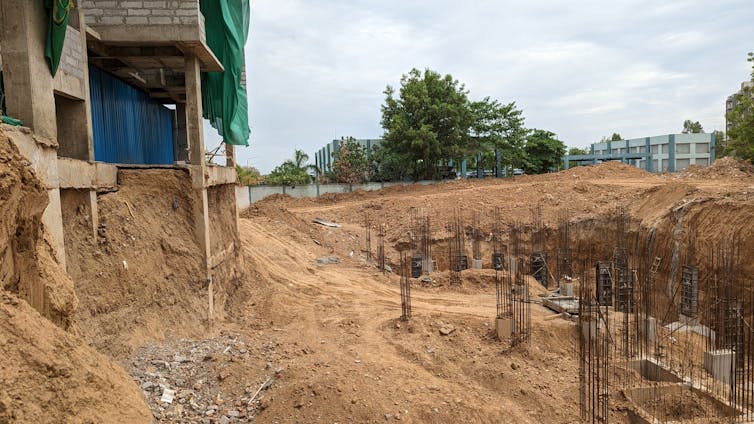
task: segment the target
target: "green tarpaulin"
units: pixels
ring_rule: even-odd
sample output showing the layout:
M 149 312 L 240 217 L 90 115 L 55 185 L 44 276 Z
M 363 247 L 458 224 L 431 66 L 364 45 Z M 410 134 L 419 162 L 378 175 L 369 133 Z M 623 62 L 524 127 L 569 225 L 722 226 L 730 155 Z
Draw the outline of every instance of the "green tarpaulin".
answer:
M 202 86 L 203 114 L 218 131 L 226 143 L 247 146 L 250 132 L 248 121 L 248 102 L 245 89 L 241 84 L 242 73 L 244 69 L 244 48 L 248 35 L 250 11 L 249 0 L 200 0 L 201 10 L 205 18 L 206 38 L 208 45 L 224 67 L 225 73 L 211 72 L 202 74 Z
M 54 77 L 56 73 L 59 65 L 64 43 L 71 10 L 74 7 L 73 0 L 45 0 L 45 6 L 48 11 L 49 19 L 49 23 L 45 48 L 45 55 L 50 62 L 51 73 Z

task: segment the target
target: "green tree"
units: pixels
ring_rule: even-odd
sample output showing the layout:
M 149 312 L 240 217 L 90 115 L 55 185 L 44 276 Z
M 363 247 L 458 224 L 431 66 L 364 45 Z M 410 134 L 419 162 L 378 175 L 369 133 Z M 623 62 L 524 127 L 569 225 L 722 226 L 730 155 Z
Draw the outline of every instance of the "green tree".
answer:
M 610 140 L 613 141 L 619 141 L 623 140 L 622 136 L 618 133 L 613 133 Z
M 730 126 L 727 135 L 727 140 L 726 151 L 734 156 L 754 162 L 754 89 L 750 86 L 742 88 L 742 91 L 735 95 L 735 107 L 726 114 L 726 118 Z M 752 62 L 752 70 L 751 77 L 752 85 L 754 85 L 754 53 L 749 53 L 747 61 Z
M 238 183 L 245 186 L 256 185 L 260 182 L 261 178 L 261 174 L 256 168 L 252 167 L 243 167 L 237 164 L 236 167 L 238 178 Z
M 266 178 L 266 182 L 273 185 L 286 185 L 307 184 L 311 182 L 311 177 L 308 170 L 316 170 L 316 166 L 307 164 L 309 157 L 306 153 L 301 150 L 297 149 L 294 152 L 294 159 L 285 161 L 271 172 Z
M 267 183 L 274 185 L 287 185 L 285 186 L 293 185 L 308 184 L 311 180 L 311 176 L 303 169 L 299 168 L 293 160 L 286 160 L 280 165 L 273 169 L 273 170 L 266 178 Z
M 549 131 L 537 129 L 533 129 L 527 138 L 524 150 L 526 154 L 527 165 L 526 166 L 527 171 L 533 173 L 544 173 L 554 169 L 558 169 L 560 162 L 566 151 L 566 147 L 564 143 L 556 138 L 556 134 Z
M 366 179 L 368 166 L 365 148 L 352 137 L 341 138 L 336 158 L 333 164 L 333 170 L 336 181 L 343 183 L 354 184 L 362 183 Z
M 381 108 L 382 112 L 381 124 L 385 132 L 383 137 L 385 148 L 409 166 L 415 179 L 422 177 L 434 178 L 438 175 L 437 168 L 441 161 L 459 157 L 466 152 L 469 138 L 472 115 L 469 107 L 466 87 L 449 75 L 442 76 L 437 72 L 427 69 L 422 72 L 415 68 L 401 78 L 399 91 L 388 85 L 384 92 L 386 99 Z
M 703 127 L 699 121 L 684 120 L 683 124 L 683 128 L 682 133 L 685 134 L 689 134 L 704 133 Z
M 469 153 L 475 153 L 481 150 L 485 150 L 484 159 L 485 167 L 491 168 L 496 165 L 496 155 L 501 155 L 503 167 L 517 167 L 522 166 L 524 159 L 523 147 L 529 130 L 524 127 L 524 119 L 522 115 L 522 111 L 517 108 L 515 102 L 502 104 L 497 100 L 486 97 L 481 101 L 469 103 L 472 114 L 471 135 L 469 144 L 470 146 Z
M 727 155 L 727 143 L 724 131 L 714 130 L 715 148 L 716 158 L 720 158 Z
M 372 181 L 400 181 L 406 178 L 409 167 L 404 157 L 388 149 L 381 144 L 377 144 L 372 147 L 368 169 L 369 179 Z

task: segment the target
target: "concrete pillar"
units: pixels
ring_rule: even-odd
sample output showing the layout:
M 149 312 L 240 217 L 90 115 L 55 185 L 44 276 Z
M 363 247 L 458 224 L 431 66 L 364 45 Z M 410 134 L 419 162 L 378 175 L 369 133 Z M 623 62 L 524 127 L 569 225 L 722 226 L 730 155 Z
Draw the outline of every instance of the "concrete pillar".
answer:
M 715 161 L 716 155 L 716 141 L 714 132 L 710 134 L 709 154 L 708 164 L 711 165 Z
M 675 150 L 675 134 L 670 134 L 669 137 L 668 150 L 669 148 L 668 155 L 668 172 L 675 172 L 676 168 Z
M 467 163 L 466 159 L 463 159 L 461 163 L 461 178 L 465 178 L 467 177 L 466 172 L 467 174 Z
M 206 165 L 204 156 L 205 150 L 203 136 L 202 101 L 200 71 L 200 62 L 194 54 L 186 54 L 185 66 L 186 102 L 185 107 L 186 129 L 189 157 L 189 161 L 192 165 L 190 169 L 196 202 L 194 213 L 194 225 L 195 235 L 202 254 L 202 279 L 206 281 L 208 293 L 208 322 L 212 325 L 214 314 L 214 294 L 210 266 L 211 251 L 207 188 L 205 178 L 205 171 Z
M 189 155 L 189 162 L 194 165 L 198 165 L 205 166 L 205 151 L 203 135 L 202 100 L 201 92 L 200 63 L 197 57 L 192 54 L 186 55 L 185 66 L 185 73 L 186 95 L 187 100 L 185 104 L 186 127 Z
M 175 137 L 174 158 L 176 162 L 188 162 L 189 159 L 187 131 L 186 124 L 186 107 L 185 103 L 178 103 L 176 106 L 174 139 Z
M 477 153 L 476 156 L 476 164 L 477 178 L 481 179 L 484 178 L 484 170 L 482 162 L 482 153 Z
M 33 129 L 36 135 L 52 140 L 57 140 L 57 130 L 55 108 L 55 101 L 53 93 L 53 79 L 44 52 L 47 28 L 48 24 L 43 2 L 22 0 L 1 0 L 0 6 L 4 22 L 1 29 L 2 33 L 3 75 L 8 115 L 23 121 L 24 125 Z
M 481 270 L 483 267 L 482 259 L 472 259 L 472 269 L 479 270 Z
M 42 216 L 42 222 L 47 230 L 45 237 L 51 247 L 56 258 L 63 268 L 66 269 L 66 259 L 64 238 L 62 214 L 60 192 L 59 188 L 48 189 L 48 199 L 49 203 Z
M 513 332 L 513 317 L 506 317 L 504 318 L 496 318 L 496 334 L 499 340 L 502 341 L 510 339 Z
M 228 167 L 235 168 L 236 164 L 235 153 L 234 145 L 226 143 L 225 142 L 226 160 L 226 166 Z

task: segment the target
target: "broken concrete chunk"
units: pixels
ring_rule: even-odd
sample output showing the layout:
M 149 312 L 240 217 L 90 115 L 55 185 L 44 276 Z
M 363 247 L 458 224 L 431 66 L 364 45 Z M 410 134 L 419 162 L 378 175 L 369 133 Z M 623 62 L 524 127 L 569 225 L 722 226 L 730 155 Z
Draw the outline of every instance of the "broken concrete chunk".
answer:
M 328 257 L 317 258 L 315 262 L 319 265 L 337 264 L 341 261 L 340 260 L 337 256 L 330 256 Z
M 440 334 L 445 336 L 449 335 L 455 331 L 455 327 L 451 325 L 445 325 L 439 329 Z

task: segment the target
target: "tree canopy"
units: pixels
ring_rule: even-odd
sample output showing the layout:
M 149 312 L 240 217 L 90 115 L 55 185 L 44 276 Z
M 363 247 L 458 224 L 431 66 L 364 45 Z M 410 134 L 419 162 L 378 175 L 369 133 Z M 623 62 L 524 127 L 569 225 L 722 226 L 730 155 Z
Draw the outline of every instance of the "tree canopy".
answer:
M 529 130 L 525 128 L 523 115 L 514 102 L 504 103 L 486 96 L 480 101 L 470 101 L 465 86 L 450 75 L 444 75 L 428 69 L 423 71 L 413 69 L 401 78 L 399 90 L 388 85 L 385 90 L 385 102 L 382 106 L 382 126 L 384 130 L 382 147 L 377 158 L 383 161 L 380 169 L 393 169 L 398 165 L 408 170 L 414 178 L 435 178 L 442 174 L 442 168 L 451 160 L 456 163 L 482 152 L 484 163 L 495 160 L 490 151 L 501 154 L 503 163 L 509 167 L 522 167 L 525 163 L 524 147 Z M 388 157 L 391 165 L 386 168 L 384 161 Z
M 685 134 L 689 134 L 704 133 L 703 127 L 699 121 L 684 120 L 683 124 L 683 128 L 682 133 Z
M 294 152 L 294 160 L 288 159 L 274 169 L 266 178 L 266 182 L 272 185 L 288 185 L 307 184 L 311 182 L 311 175 L 307 172 L 315 166 L 307 164 L 309 157 L 306 153 L 301 150 L 296 149 Z
M 337 182 L 352 184 L 363 183 L 367 176 L 367 158 L 365 148 L 352 137 L 341 138 L 336 158 L 333 164 L 333 171 Z
M 559 168 L 560 162 L 566 151 L 566 147 L 564 143 L 556 138 L 556 134 L 549 131 L 534 128 L 527 138 L 524 149 L 526 156 L 526 168 L 527 172 L 536 173 L 544 173 Z
M 383 142 L 389 150 L 400 154 L 406 166 L 411 168 L 416 179 L 421 176 L 434 177 L 435 169 L 440 160 L 460 156 L 468 144 L 470 127 L 472 118 L 465 86 L 448 75 L 442 76 L 437 72 L 427 69 L 423 72 L 413 69 L 401 78 L 401 86 L 397 94 L 393 87 L 388 86 L 384 92 L 386 99 L 382 109 L 382 126 L 385 130 Z

